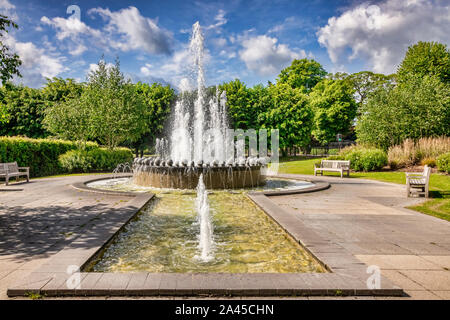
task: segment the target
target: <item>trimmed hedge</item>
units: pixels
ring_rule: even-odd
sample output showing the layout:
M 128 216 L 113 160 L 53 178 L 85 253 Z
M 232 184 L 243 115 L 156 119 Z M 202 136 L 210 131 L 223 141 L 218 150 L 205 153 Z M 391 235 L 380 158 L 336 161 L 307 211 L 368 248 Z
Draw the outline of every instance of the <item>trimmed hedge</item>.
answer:
M 113 171 L 119 163 L 132 162 L 133 156 L 131 150 L 124 148 L 118 148 L 111 150 L 104 148 L 97 148 L 90 150 L 71 150 L 64 154 L 59 156 L 59 162 L 60 166 L 69 172 L 84 173 L 96 171 Z
M 373 171 L 378 170 L 382 168 L 386 165 L 388 161 L 386 152 L 380 149 L 374 148 L 369 148 L 361 146 L 351 146 L 353 147 L 344 148 L 338 155 L 329 157 L 328 159 L 333 160 L 350 160 L 350 165 L 352 170 L 359 171 Z
M 77 148 L 77 144 L 70 141 L 46 139 L 34 139 L 23 137 L 0 137 L 0 162 L 17 162 L 20 167 L 30 167 L 30 175 L 33 177 L 47 176 L 51 175 L 60 174 L 66 172 L 60 165 L 58 161 L 58 157 L 70 150 L 73 150 Z M 98 147 L 97 143 L 89 142 L 87 145 L 87 149 L 92 149 Z
M 439 171 L 450 173 L 450 152 L 443 154 L 436 159 L 436 163 Z

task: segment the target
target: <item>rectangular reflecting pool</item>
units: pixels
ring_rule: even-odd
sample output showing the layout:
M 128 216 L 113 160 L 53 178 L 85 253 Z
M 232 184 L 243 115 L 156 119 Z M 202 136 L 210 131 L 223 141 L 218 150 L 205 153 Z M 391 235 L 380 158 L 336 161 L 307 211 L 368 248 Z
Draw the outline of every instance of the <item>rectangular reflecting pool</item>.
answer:
M 157 193 L 152 201 L 130 222 L 124 228 L 104 250 L 85 270 L 92 272 L 143 272 L 188 273 L 192 272 L 205 273 L 282 273 L 327 272 L 320 264 L 250 200 L 241 192 L 216 191 L 208 195 L 214 234 L 213 254 L 214 258 L 206 262 L 199 259 L 199 226 L 195 204 L 196 192 L 169 191 Z

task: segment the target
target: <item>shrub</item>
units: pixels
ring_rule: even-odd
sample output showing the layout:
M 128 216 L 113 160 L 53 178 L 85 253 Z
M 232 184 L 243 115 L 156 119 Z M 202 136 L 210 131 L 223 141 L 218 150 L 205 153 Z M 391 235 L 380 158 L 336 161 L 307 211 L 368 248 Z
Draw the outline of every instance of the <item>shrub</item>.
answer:
M 450 152 L 443 154 L 437 158 L 436 163 L 439 171 L 450 173 Z
M 450 137 L 437 137 L 433 138 L 422 138 L 415 142 L 411 139 L 404 140 L 402 144 L 390 147 L 388 153 L 388 162 L 392 169 L 405 167 L 420 163 L 424 166 L 423 160 L 427 159 L 426 162 L 432 164 L 434 159 L 435 159 L 442 154 L 450 151 Z
M 327 156 L 327 160 L 345 160 L 345 158 L 339 155 L 332 155 L 328 157 Z
M 420 164 L 423 166 L 428 165 L 426 166 L 433 167 L 433 169 L 436 165 L 436 160 L 433 158 L 425 158 L 421 160 Z
M 350 164 L 352 169 L 356 171 L 372 171 L 380 169 L 387 164 L 387 156 L 385 152 L 380 149 L 362 146 L 358 145 L 345 148 L 340 152 L 339 156 L 341 159 L 350 160 Z
M 95 148 L 97 149 L 85 150 L 72 150 L 60 156 L 59 157 L 59 162 L 62 168 L 63 168 L 69 172 L 83 173 L 97 171 L 111 171 L 115 169 L 118 164 L 133 161 L 133 154 L 128 148 L 117 148 L 113 150 L 102 148 Z
M 30 167 L 30 175 L 33 177 L 45 176 L 63 173 L 64 169 L 59 165 L 58 158 L 60 155 L 77 148 L 77 144 L 69 141 L 46 139 L 33 139 L 22 137 L 0 137 L 0 162 L 17 162 L 19 166 L 26 167 Z M 97 148 L 97 143 L 87 143 L 86 148 L 88 149 Z

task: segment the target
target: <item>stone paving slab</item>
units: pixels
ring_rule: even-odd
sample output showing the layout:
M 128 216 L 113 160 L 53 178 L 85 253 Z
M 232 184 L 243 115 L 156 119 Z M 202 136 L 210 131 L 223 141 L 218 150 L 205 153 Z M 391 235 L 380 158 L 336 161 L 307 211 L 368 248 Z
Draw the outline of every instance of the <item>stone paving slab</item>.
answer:
M 309 251 L 319 259 L 328 270 L 336 269 L 333 273 L 303 274 L 209 274 L 123 273 L 79 273 L 80 285 L 76 288 L 70 289 L 66 286 L 73 274 L 67 273 L 67 268 L 72 265 L 80 265 L 81 270 L 102 248 L 136 213 L 145 202 L 142 201 L 142 194 L 129 201 L 130 210 L 121 210 L 112 217 L 99 217 L 100 223 L 81 235 L 30 275 L 31 280 L 8 289 L 8 295 L 17 296 L 25 294 L 30 288 L 47 296 L 68 295 L 156 295 L 160 296 L 187 295 L 224 295 L 247 296 L 274 296 L 282 294 L 301 295 L 353 295 L 361 294 L 400 295 L 404 292 L 399 288 L 393 286 L 388 280 L 384 281 L 382 288 L 368 291 L 366 283 L 362 280 L 364 264 L 354 258 L 343 248 L 334 244 L 303 225 L 294 217 L 273 203 L 265 194 L 257 193 L 248 196 Z M 329 184 L 318 182 L 312 191 L 319 191 L 328 188 Z M 81 182 L 76 185 L 77 190 L 84 190 Z M 269 195 L 278 195 L 283 193 L 276 192 Z M 34 281 L 36 276 L 40 281 Z M 28 283 L 33 285 L 28 288 Z
M 85 296 L 126 295 L 146 296 L 207 295 L 264 296 L 295 295 L 369 295 L 373 297 L 379 295 L 402 296 L 401 283 L 412 297 L 428 297 L 446 299 L 450 286 L 444 281 L 449 273 L 445 269 L 450 246 L 448 226 L 432 217 L 422 215 L 401 207 L 419 201 L 406 199 L 396 194 L 404 191 L 400 186 L 370 181 L 322 177 L 323 181 L 332 184 L 330 189 L 323 188 L 320 192 L 296 194 L 250 194 L 250 198 L 314 256 L 320 260 L 331 272 L 319 274 L 160 274 L 138 273 L 118 274 L 80 272 L 80 288 L 68 289 L 65 281 L 70 275 L 60 271 L 71 262 L 77 264 L 85 259 L 84 266 L 134 215 L 142 205 L 140 200 L 129 195 L 127 204 L 121 206 L 132 210 L 113 210 L 122 214 L 108 216 L 101 214 L 98 219 L 102 224 L 94 225 L 64 242 L 65 247 L 32 273 L 26 280 L 10 286 L 8 293 L 13 296 L 22 295 L 31 289 L 48 295 Z M 406 270 L 388 269 L 382 268 L 381 289 L 375 290 L 367 289 L 367 266 L 364 261 L 356 258 L 358 254 L 386 256 L 391 255 L 418 256 L 422 252 L 420 259 L 408 257 L 383 257 L 385 263 L 395 266 L 395 261 L 405 265 Z M 122 195 L 92 194 L 79 190 L 75 191 L 68 186 L 61 192 L 73 199 L 58 202 L 59 211 L 71 217 L 70 201 L 77 204 L 79 208 Z M 36 197 L 28 199 L 30 204 L 36 205 L 40 200 Z M 33 208 L 23 211 L 26 216 L 33 217 Z M 409 270 L 410 265 L 422 266 L 423 270 Z M 305 179 L 305 176 L 282 176 L 288 178 Z M 55 221 L 50 214 L 48 219 L 34 221 Z M 89 219 L 89 214 L 80 219 Z M 346 203 L 351 205 L 341 209 Z
M 320 177 L 331 184 L 330 189 L 314 194 L 304 194 L 298 197 L 290 196 L 271 197 L 272 201 L 288 212 L 308 228 L 339 245 L 364 263 L 378 266 L 384 276 L 403 289 L 412 298 L 437 298 L 446 299 L 450 290 L 448 279 L 450 275 L 450 224 L 446 221 L 404 208 L 427 200 L 423 198 L 407 198 L 404 185 L 393 184 L 361 179 L 343 179 L 331 177 Z M 310 176 L 296 175 L 281 175 L 282 177 L 302 179 Z

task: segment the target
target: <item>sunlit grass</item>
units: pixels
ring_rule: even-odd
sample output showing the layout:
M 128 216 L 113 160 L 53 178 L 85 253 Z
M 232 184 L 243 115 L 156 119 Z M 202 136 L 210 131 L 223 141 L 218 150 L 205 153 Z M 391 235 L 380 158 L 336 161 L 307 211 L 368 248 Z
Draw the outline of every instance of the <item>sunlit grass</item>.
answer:
M 450 221 L 450 175 L 435 173 L 430 176 L 430 195 L 433 199 L 427 201 L 419 205 L 408 207 L 411 209 L 440 218 Z M 314 163 L 319 163 L 321 159 L 315 158 L 317 159 L 298 160 L 288 159 L 284 159 L 280 164 L 278 173 L 283 174 L 295 174 L 314 175 Z M 382 171 L 378 172 L 350 172 L 350 178 L 362 178 L 375 180 L 392 183 L 402 184 L 406 184 L 406 177 L 405 172 L 387 171 Z M 326 172 L 325 176 L 340 176 L 340 173 Z

